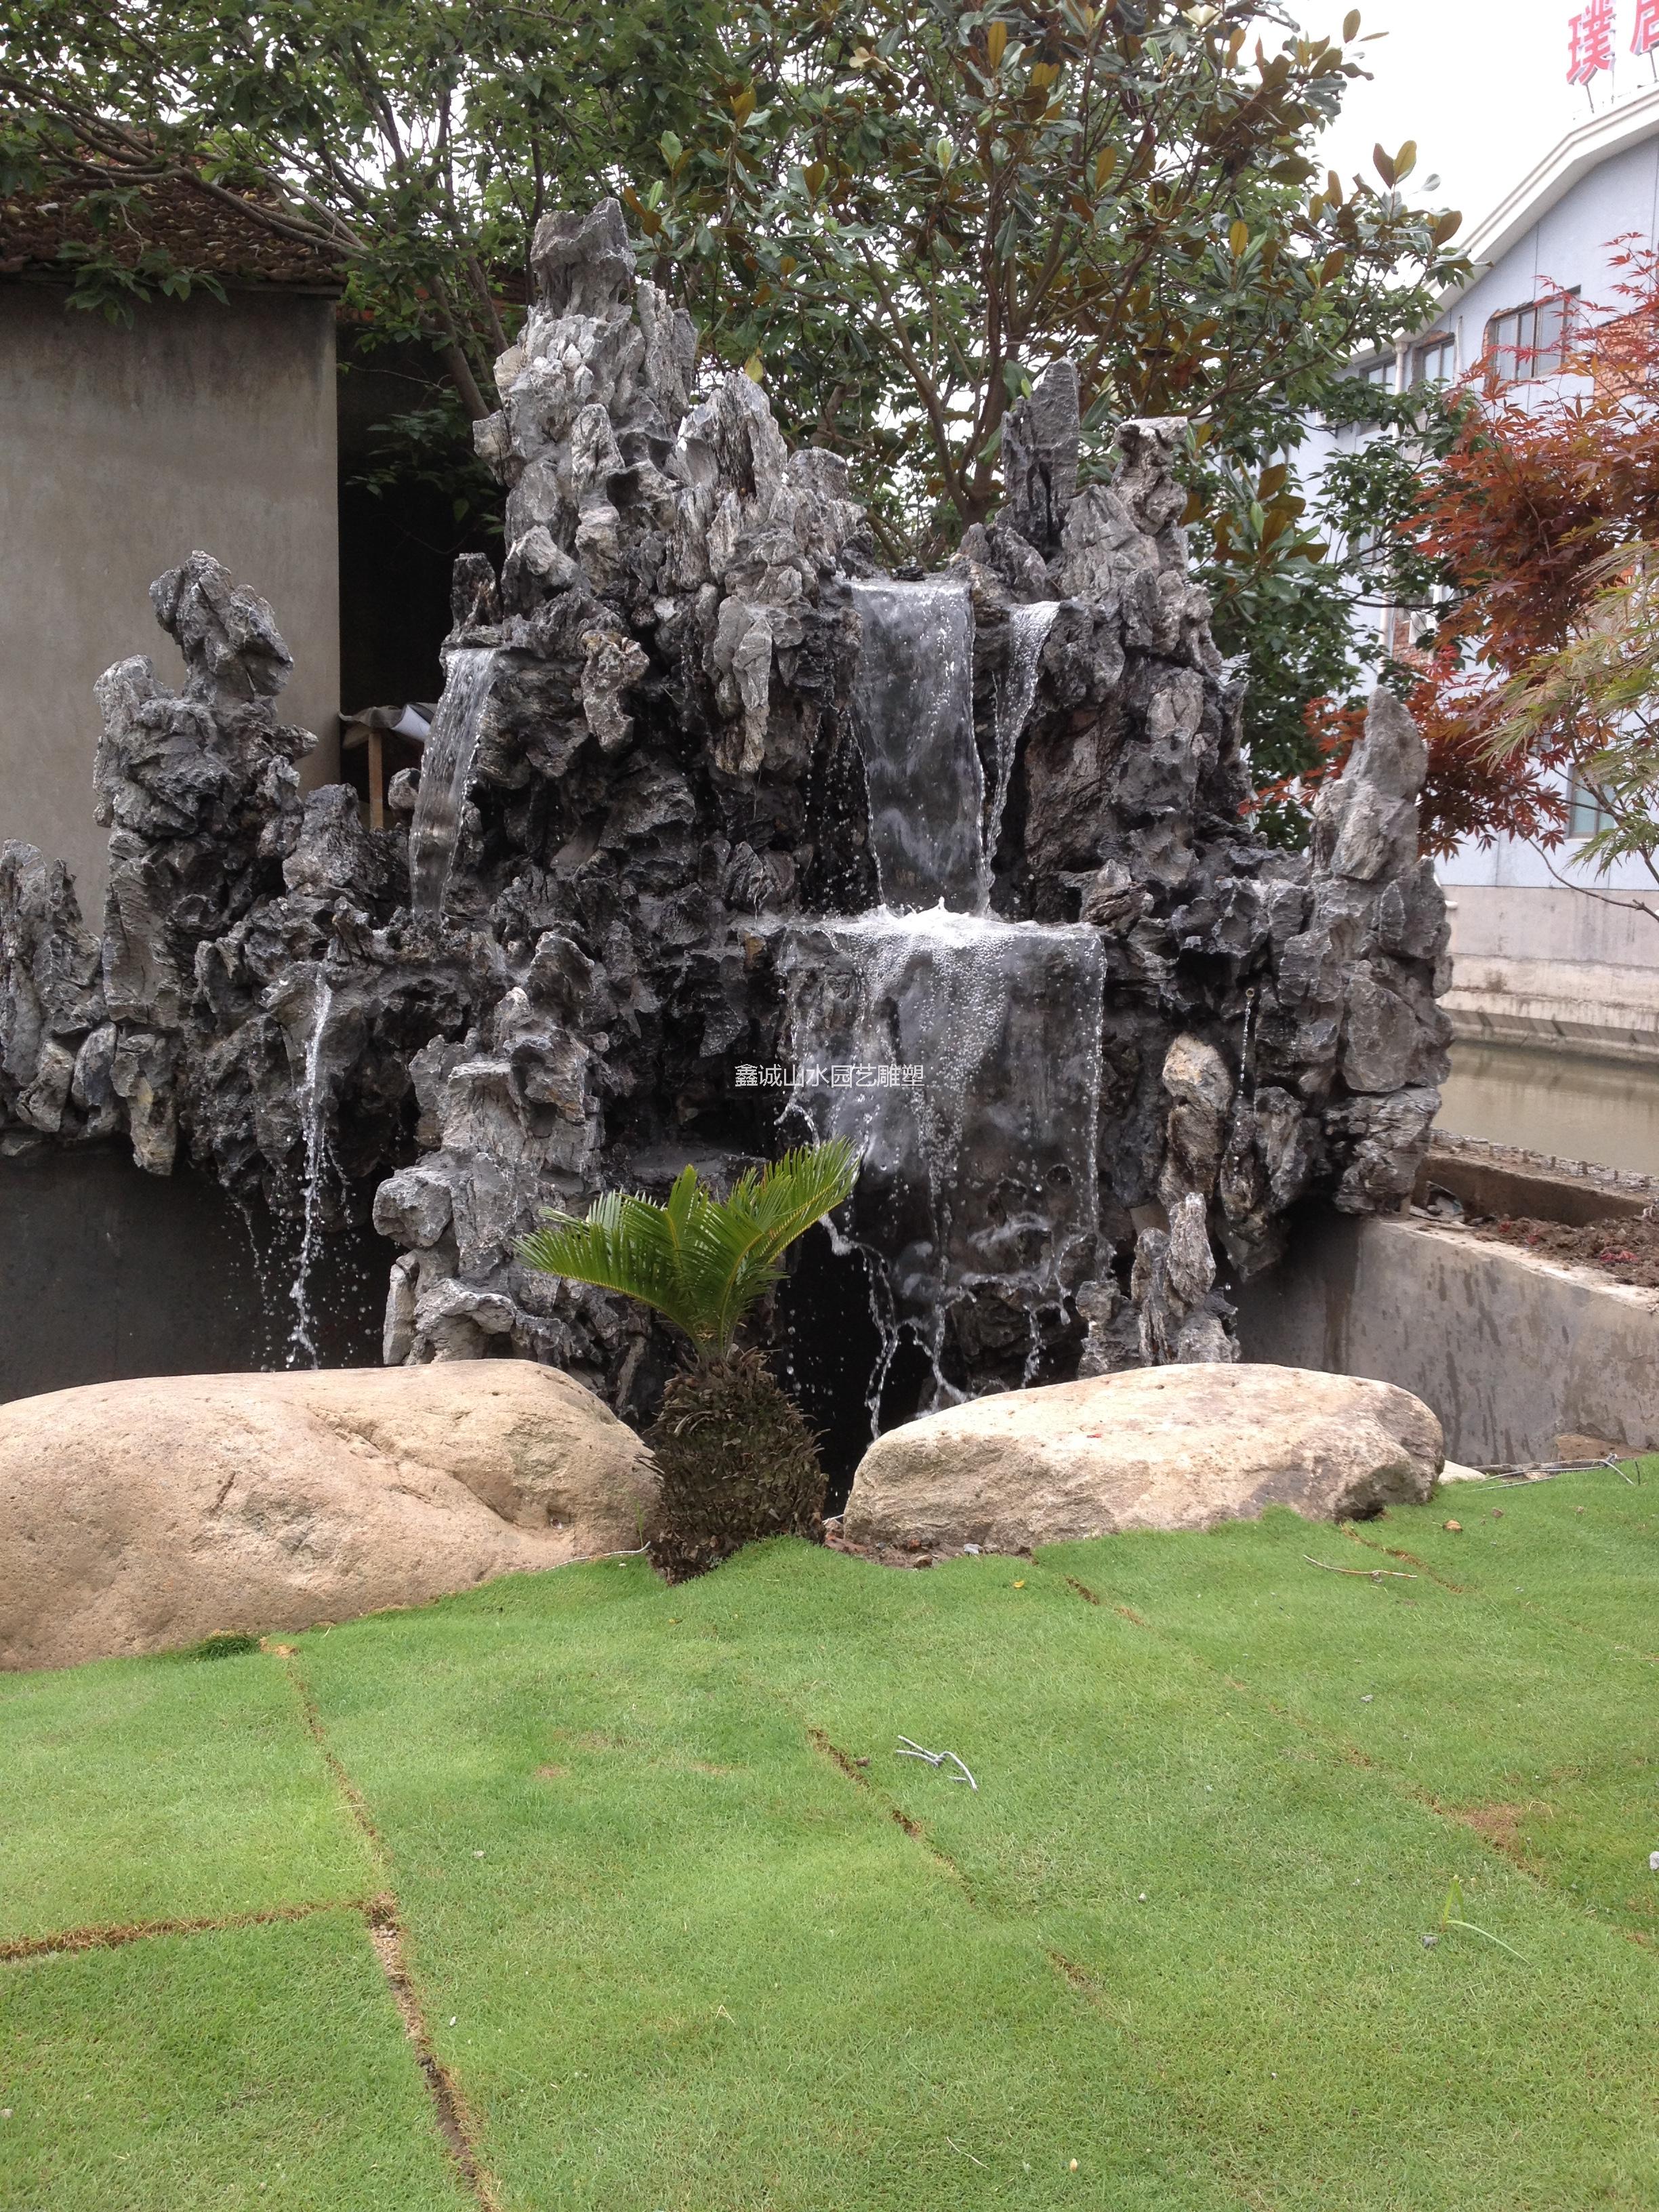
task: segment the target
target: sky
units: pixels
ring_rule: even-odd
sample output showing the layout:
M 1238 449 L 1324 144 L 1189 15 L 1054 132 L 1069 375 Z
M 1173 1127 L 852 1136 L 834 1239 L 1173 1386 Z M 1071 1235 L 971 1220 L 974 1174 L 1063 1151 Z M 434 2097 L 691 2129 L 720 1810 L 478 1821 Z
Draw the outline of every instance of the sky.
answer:
M 1362 33 L 1387 33 L 1361 51 L 1375 81 L 1351 85 L 1342 116 L 1323 141 L 1323 157 L 1346 178 L 1358 167 L 1372 177 L 1370 150 L 1379 140 L 1391 155 L 1407 139 L 1416 139 L 1419 157 L 1408 189 L 1414 197 L 1462 210 L 1467 228 L 1479 222 L 1564 134 L 1591 112 L 1586 91 L 1565 82 L 1569 21 L 1587 0 L 1359 0 Z M 1628 54 L 1638 0 L 1614 0 L 1619 90 L 1627 94 L 1653 81 L 1650 64 Z M 1290 0 L 1305 33 L 1338 36 L 1350 0 Z M 1596 106 L 1605 106 L 1608 78 L 1596 80 Z M 1425 191 L 1425 179 L 1437 173 L 1442 181 L 1437 192 Z

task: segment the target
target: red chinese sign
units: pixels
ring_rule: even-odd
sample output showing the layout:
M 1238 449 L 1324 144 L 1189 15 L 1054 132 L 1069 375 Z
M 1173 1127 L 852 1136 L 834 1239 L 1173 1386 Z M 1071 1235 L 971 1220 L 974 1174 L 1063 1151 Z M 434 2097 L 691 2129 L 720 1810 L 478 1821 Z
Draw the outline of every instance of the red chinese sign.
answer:
M 1613 68 L 1614 0 L 1588 0 L 1588 4 L 1569 21 L 1570 56 L 1567 82 L 1587 86 L 1596 74 Z
M 1659 51 L 1659 0 L 1637 0 L 1635 23 L 1631 48 L 1632 53 L 1638 56 Z

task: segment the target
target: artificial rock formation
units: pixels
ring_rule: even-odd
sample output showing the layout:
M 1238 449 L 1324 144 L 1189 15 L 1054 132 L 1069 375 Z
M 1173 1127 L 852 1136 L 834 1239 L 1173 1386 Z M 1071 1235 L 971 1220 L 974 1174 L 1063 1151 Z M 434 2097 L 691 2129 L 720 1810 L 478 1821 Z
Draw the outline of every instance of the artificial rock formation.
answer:
M 526 1362 L 122 1382 L 59 1392 L 0 1407 L 0 1668 L 52 1667 L 186 1644 L 218 1632 L 296 1630 L 468 1589 L 491 1577 L 635 1548 L 656 1492 L 651 1461 L 635 1435 L 576 1382 Z
M 1320 1521 L 1370 1517 L 1392 1504 L 1422 1503 L 1431 1495 L 1444 1458 L 1439 1421 L 1412 1395 L 1386 1382 L 1257 1364 L 1162 1366 L 991 1397 L 920 1419 L 880 1437 L 860 1462 L 842 1523 L 852 1544 L 1009 1552 L 1134 1530 L 1200 1530 L 1281 1505 Z
M 112 827 L 112 884 L 101 943 L 83 926 L 63 872 L 26 847 L 0 851 L 0 1144 L 129 1133 L 142 1164 L 164 1172 L 181 1141 L 231 1189 L 302 1220 L 313 1258 L 341 1219 L 373 1219 L 400 1248 L 386 1303 L 386 1358 L 396 1364 L 514 1353 L 568 1369 L 631 1411 L 648 1411 L 672 1354 L 653 1327 L 613 1299 L 526 1270 L 515 1243 L 548 1203 L 577 1207 L 616 1182 L 653 1189 L 690 1158 L 717 1176 L 811 1128 L 850 1127 L 867 1146 L 866 1180 L 843 1229 L 884 1337 L 922 1345 L 933 1401 L 1036 1377 L 1237 1356 L 1229 1283 L 1272 1261 L 1297 1202 L 1385 1207 L 1407 1193 L 1434 1114 L 1448 1030 L 1433 1001 L 1446 941 L 1443 903 L 1413 836 L 1423 748 L 1402 709 L 1379 693 L 1364 744 L 1321 800 L 1308 854 L 1274 851 L 1253 830 L 1239 737 L 1241 678 L 1217 653 L 1181 526 L 1177 422 L 1125 422 L 1116 477 L 1079 489 L 1077 378 L 1060 362 L 1011 416 L 1005 443 L 1008 502 L 935 579 L 886 579 L 838 460 L 786 447 L 758 385 L 699 368 L 692 326 L 635 268 L 617 208 L 540 224 L 534 301 L 477 442 L 506 489 L 506 557 L 458 563 L 445 694 L 419 775 L 393 785 L 392 828 L 369 833 L 341 787 L 299 799 L 293 763 L 309 741 L 275 717 L 287 657 L 268 609 L 200 553 L 156 586 L 156 608 L 190 671 L 177 699 L 133 661 L 103 679 L 98 805 Z M 781 1090 L 781 1068 L 823 1060 L 823 1086 Z

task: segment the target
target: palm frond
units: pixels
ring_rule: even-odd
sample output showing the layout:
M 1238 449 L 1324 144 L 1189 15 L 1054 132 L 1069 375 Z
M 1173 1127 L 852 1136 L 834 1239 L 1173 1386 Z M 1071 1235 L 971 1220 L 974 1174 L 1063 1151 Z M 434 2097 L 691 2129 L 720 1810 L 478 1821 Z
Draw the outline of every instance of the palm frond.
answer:
M 532 1267 L 633 1297 L 660 1312 L 690 1337 L 703 1358 L 727 1355 L 745 1313 L 781 1279 L 782 1254 L 793 1241 L 851 1194 L 859 1163 L 852 1144 L 839 1139 L 825 1146 L 797 1148 L 763 1170 L 746 1171 L 725 1200 L 712 1198 L 690 1165 L 678 1177 L 665 1205 L 620 1193 L 605 1194 L 583 1218 L 549 1209 L 546 1226 L 521 1240 L 519 1254 Z

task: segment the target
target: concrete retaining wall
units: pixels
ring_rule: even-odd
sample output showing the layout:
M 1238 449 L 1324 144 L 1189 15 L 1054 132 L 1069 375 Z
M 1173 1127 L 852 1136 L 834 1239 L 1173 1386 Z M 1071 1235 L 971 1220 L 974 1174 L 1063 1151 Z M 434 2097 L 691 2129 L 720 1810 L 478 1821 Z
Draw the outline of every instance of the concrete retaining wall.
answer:
M 1566 1432 L 1603 1438 L 1633 1449 L 1659 1447 L 1659 1292 L 1627 1288 L 1586 1269 L 1565 1268 L 1520 1249 L 1410 1219 L 1324 1218 L 1303 1224 L 1288 1261 L 1237 1293 L 1245 1358 L 1390 1381 L 1420 1396 L 1443 1420 L 1449 1457 L 1470 1465 L 1546 1462 L 1556 1456 L 1555 1437 Z

